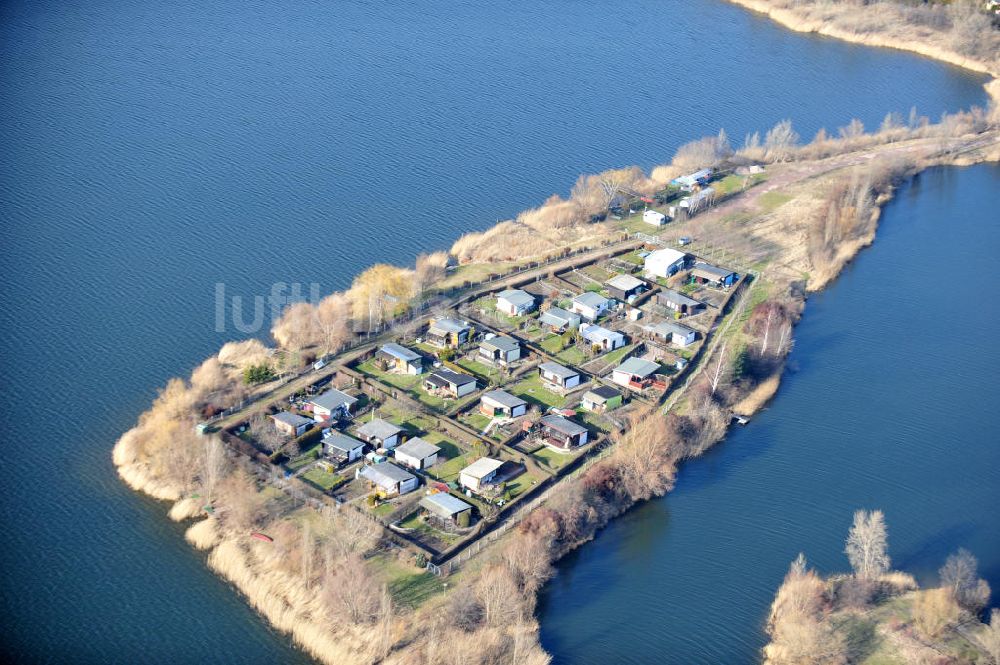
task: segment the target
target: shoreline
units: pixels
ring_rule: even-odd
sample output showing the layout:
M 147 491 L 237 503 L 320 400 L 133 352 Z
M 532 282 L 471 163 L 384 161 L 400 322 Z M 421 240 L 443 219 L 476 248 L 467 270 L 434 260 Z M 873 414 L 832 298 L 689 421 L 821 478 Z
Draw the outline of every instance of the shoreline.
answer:
M 210 517 L 193 522 L 184 536 L 196 548 L 209 551 L 208 565 L 218 574 L 229 581 L 270 624 L 292 636 L 294 642 L 320 661 L 328 663 L 363 662 L 402 663 L 411 661 L 405 652 L 395 650 L 382 656 L 373 645 L 372 630 L 350 626 L 335 634 L 326 629 L 330 620 L 323 608 L 300 581 L 287 574 L 263 546 L 221 532 L 217 518 Z M 900 45 L 842 32 L 796 22 L 796 17 L 791 12 L 775 8 L 763 0 L 729 0 L 737 5 L 762 13 L 789 29 L 801 32 L 811 32 L 864 45 L 895 48 L 912 52 L 994 76 L 985 86 L 991 98 L 1000 100 L 1000 75 L 982 63 L 973 63 L 982 69 L 954 59 L 967 60 L 932 47 Z M 139 460 L 130 460 L 123 444 L 128 433 L 115 446 L 114 461 L 120 477 L 132 489 L 173 504 L 169 516 L 176 521 L 190 520 L 201 514 L 198 503 L 184 497 L 185 492 L 151 473 L 148 465 Z M 870 233 L 840 245 L 825 279 L 809 280 L 809 292 L 821 290 L 833 281 L 860 251 L 874 242 L 881 209 L 893 196 L 892 187 L 878 195 L 873 208 Z M 742 400 L 740 411 L 752 416 L 778 394 L 783 362 L 775 373 Z M 549 564 L 587 542 L 607 523 L 648 498 L 638 498 L 605 516 L 603 521 L 577 541 L 565 543 L 550 552 Z M 1000 152 L 994 142 L 994 152 L 979 158 L 948 157 L 925 163 L 907 177 L 936 166 L 961 166 L 1000 159 Z M 532 645 L 540 652 L 537 617 L 532 614 L 521 622 Z M 397 620 L 391 631 L 394 637 L 404 640 L 414 630 Z M 703 451 L 725 439 L 726 431 L 706 445 Z M 714 352 L 713 347 L 706 352 L 706 364 Z M 496 550 L 502 539 L 486 548 Z M 415 623 L 421 619 L 403 617 Z
M 239 537 L 222 535 L 214 517 L 198 519 L 202 512 L 179 492 L 145 473 L 142 464 L 116 464 L 123 481 L 135 490 L 172 503 L 169 517 L 175 521 L 193 521 L 185 533 L 186 540 L 197 549 L 208 552 L 208 566 L 231 584 L 275 628 L 290 635 L 297 646 L 321 662 L 332 665 L 348 662 L 405 663 L 406 659 L 370 659 L 365 656 L 369 649 L 363 633 L 353 632 L 350 649 L 344 650 L 345 635 L 339 633 L 333 638 L 325 629 L 326 619 L 299 583 L 280 571 L 257 544 L 246 545 Z M 769 404 L 778 394 L 783 367 L 741 401 L 741 414 L 751 416 Z M 864 249 L 875 241 L 874 229 L 871 235 L 853 244 L 837 258 L 842 261 L 836 273 L 810 292 L 822 291 Z M 568 544 L 555 553 L 550 562 L 557 561 L 573 550 L 586 544 L 607 524 L 645 500 L 641 499 L 622 507 L 582 540 Z M 930 168 L 967 166 L 986 161 L 1000 162 L 1000 151 L 986 160 L 955 160 L 952 164 L 930 163 L 916 173 Z M 892 193 L 882 193 L 874 217 L 879 218 L 883 206 L 894 198 Z M 704 451 L 724 441 L 727 431 L 705 447 Z M 536 617 L 531 626 L 536 642 L 539 628 Z
M 774 0 L 725 0 L 731 3 L 761 15 L 794 32 L 812 33 L 850 43 L 877 48 L 887 48 L 912 53 L 978 73 L 989 75 L 992 79 L 984 84 L 988 97 L 996 103 L 1000 103 L 1000 63 L 991 63 L 961 55 L 952 50 L 916 41 L 905 41 L 896 36 L 875 33 L 861 34 L 833 26 L 826 22 L 810 18 L 792 9 L 776 6 Z

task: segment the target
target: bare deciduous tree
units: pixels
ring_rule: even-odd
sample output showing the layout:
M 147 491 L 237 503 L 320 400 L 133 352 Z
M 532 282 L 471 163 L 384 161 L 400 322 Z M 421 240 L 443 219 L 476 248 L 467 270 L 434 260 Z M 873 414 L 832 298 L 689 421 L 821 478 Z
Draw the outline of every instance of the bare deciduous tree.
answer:
M 225 524 L 235 532 L 247 532 L 254 528 L 264 516 L 266 499 L 258 491 L 254 481 L 245 471 L 237 471 L 225 478 L 218 486 L 218 500 L 221 509 L 220 514 Z
M 272 419 L 263 411 L 259 411 L 250 421 L 249 426 L 250 434 L 259 445 L 269 452 L 273 452 L 279 448 L 285 441 L 285 437 L 277 430 Z
M 933 640 L 939 638 L 945 630 L 957 622 L 960 616 L 960 608 L 952 598 L 949 589 L 940 588 L 920 592 L 914 601 L 913 614 L 914 624 L 918 631 L 924 638 Z
M 779 122 L 772 129 L 767 132 L 764 142 L 764 147 L 767 159 L 779 162 L 784 161 L 789 158 L 793 149 L 799 141 L 799 136 L 794 130 L 792 126 L 791 120 L 786 119 Z
M 211 436 L 206 443 L 202 483 L 207 503 L 211 504 L 214 498 L 216 488 L 228 469 L 228 461 L 223 443 L 218 436 Z
M 824 585 L 815 572 L 807 569 L 804 556 L 800 554 L 792 564 L 777 594 L 771 609 L 768 625 L 771 642 L 765 650 L 765 663 L 769 665 L 839 665 L 846 662 L 846 645 L 843 639 L 824 619 L 823 613 L 824 599 Z
M 962 607 L 974 613 L 980 612 L 989 601 L 990 589 L 986 581 L 978 578 L 978 563 L 976 557 L 961 547 L 957 552 L 949 556 L 939 572 L 941 582 L 944 587 L 949 589 L 955 601 Z
M 374 580 L 361 558 L 354 554 L 337 560 L 329 552 L 326 558 L 323 585 L 323 596 L 331 610 L 355 624 L 370 623 L 377 618 L 380 607 L 380 587 Z
M 990 616 L 990 622 L 977 636 L 980 643 L 988 655 L 993 661 L 995 665 L 1000 665 L 1000 609 L 992 609 Z
M 725 377 L 725 373 L 730 366 L 728 359 L 727 352 L 728 340 L 726 340 L 721 347 L 719 354 L 719 358 L 715 369 L 712 373 L 710 381 L 711 391 L 710 395 L 714 396 L 722 381 Z
M 337 353 L 350 339 L 352 334 L 350 326 L 351 320 L 351 302 L 345 294 L 335 293 L 325 298 L 314 308 L 315 324 L 318 331 L 318 343 L 322 346 L 324 354 Z
M 887 571 L 890 565 L 890 559 L 887 552 L 888 545 L 886 524 L 881 510 L 866 511 L 859 510 L 854 513 L 854 520 L 847 539 L 845 550 L 856 576 L 866 579 L 873 579 Z
M 484 570 L 476 585 L 476 593 L 483 608 L 483 619 L 486 624 L 492 626 L 501 626 L 517 619 L 520 611 L 520 603 L 517 599 L 520 591 L 506 568 L 499 565 L 493 565 Z
M 383 660 L 389 655 L 394 641 L 393 636 L 393 607 L 390 593 L 387 586 L 383 584 L 379 598 L 379 604 L 377 614 L 377 621 L 375 629 L 375 638 L 373 646 L 375 654 L 378 660 Z
M 301 574 L 304 586 L 308 589 L 312 586 L 312 582 L 315 550 L 315 542 L 312 532 L 311 524 L 307 519 L 302 524 L 300 561 L 301 565 Z
M 669 430 L 665 419 L 654 406 L 636 411 L 629 419 L 629 425 L 623 433 L 616 434 L 614 458 L 618 463 L 620 474 L 626 490 L 632 498 L 642 500 L 661 495 L 671 488 L 675 477 L 676 449 L 676 439 Z
M 480 624 L 483 618 L 483 608 L 478 599 L 469 586 L 460 586 L 450 595 L 448 606 L 449 623 L 466 632 L 474 631 Z

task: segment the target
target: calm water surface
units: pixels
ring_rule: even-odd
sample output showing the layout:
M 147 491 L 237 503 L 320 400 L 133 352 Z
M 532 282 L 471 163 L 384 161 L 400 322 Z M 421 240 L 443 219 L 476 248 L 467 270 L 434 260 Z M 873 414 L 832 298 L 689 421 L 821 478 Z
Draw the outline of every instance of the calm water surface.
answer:
M 0 264 L 5 289 L 0 315 L 0 424 L 4 433 L 0 610 L 3 657 L 28 662 L 299 662 L 306 658 L 271 630 L 182 541 L 183 528 L 163 519 L 164 506 L 129 492 L 116 480 L 109 449 L 169 377 L 185 373 L 238 331 L 215 331 L 215 283 L 243 296 L 265 295 L 274 282 L 319 283 L 325 292 L 344 287 L 355 273 L 377 259 L 408 263 L 419 251 L 446 248 L 461 232 L 486 226 L 571 185 L 578 172 L 636 163 L 648 166 L 666 160 L 680 143 L 724 127 L 736 138 L 790 116 L 803 135 L 859 117 L 871 127 L 888 111 L 917 108 L 931 116 L 982 102 L 981 77 L 918 58 L 789 33 L 743 11 L 716 1 L 488 2 L 11 0 L 0 4 Z M 604 536 L 594 555 L 607 551 L 605 542 L 631 542 L 631 552 L 655 551 L 674 527 L 660 516 L 630 532 L 641 511 Z M 546 641 L 564 661 L 581 659 L 558 635 L 575 616 L 568 609 L 549 621 Z M 630 579 L 649 590 L 657 584 L 620 566 L 602 572 L 602 594 Z M 669 644 L 695 637 L 659 623 L 651 632 Z M 782 550 L 774 562 L 761 550 L 760 570 L 778 570 L 791 555 Z M 637 596 L 613 608 L 612 619 L 642 606 Z M 679 548 L 661 559 L 666 567 L 684 566 Z M 705 521 L 705 529 L 745 515 L 725 514 Z M 928 306 L 920 338 L 935 336 Z M 567 563 L 561 586 L 586 562 Z M 937 369 L 945 350 L 936 348 L 926 365 Z M 831 471 L 830 493 L 839 491 L 842 475 Z M 743 639 L 756 639 L 755 624 L 740 628 Z M 813 411 L 789 406 L 786 410 L 814 420 Z M 895 530 L 905 529 L 905 520 L 890 511 Z M 664 510 L 674 499 L 643 510 Z M 765 428 L 764 417 L 745 436 Z
M 886 514 L 894 565 L 932 584 L 945 557 L 960 546 L 975 553 L 993 590 L 1000 589 L 1000 447 L 992 417 L 1000 408 L 1000 360 L 995 351 L 1000 309 L 978 286 L 1000 247 L 996 194 L 1000 189 L 1000 169 L 994 164 L 964 169 L 936 170 L 923 175 L 887 206 L 877 241 L 829 290 L 810 299 L 779 395 L 770 408 L 705 456 L 682 466 L 675 493 L 635 510 L 564 561 L 544 597 L 541 611 L 542 641 L 560 663 L 746 663 L 758 661 L 768 606 L 792 559 L 801 551 L 824 573 L 850 569 L 842 545 L 856 508 L 882 508 Z

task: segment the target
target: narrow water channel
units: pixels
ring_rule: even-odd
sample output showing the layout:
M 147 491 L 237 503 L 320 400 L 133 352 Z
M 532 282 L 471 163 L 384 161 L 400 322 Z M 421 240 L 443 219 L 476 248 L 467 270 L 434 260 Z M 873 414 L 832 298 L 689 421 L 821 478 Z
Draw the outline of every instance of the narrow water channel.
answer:
M 789 563 L 800 550 L 824 573 L 848 569 L 842 545 L 855 508 L 881 508 L 886 512 L 894 565 L 932 583 L 945 557 L 960 546 L 973 551 L 993 589 L 1000 591 L 1000 441 L 994 420 L 1000 411 L 1000 358 L 995 349 L 1000 312 L 991 279 L 1000 247 L 1000 218 L 996 206 L 1000 183 L 1000 166 L 930 170 L 905 187 L 886 208 L 877 239 L 829 290 L 810 298 L 780 392 L 769 408 L 708 454 L 683 466 L 674 493 L 634 510 L 562 562 L 541 603 L 542 642 L 559 663 L 748 663 L 758 661 L 767 609 Z

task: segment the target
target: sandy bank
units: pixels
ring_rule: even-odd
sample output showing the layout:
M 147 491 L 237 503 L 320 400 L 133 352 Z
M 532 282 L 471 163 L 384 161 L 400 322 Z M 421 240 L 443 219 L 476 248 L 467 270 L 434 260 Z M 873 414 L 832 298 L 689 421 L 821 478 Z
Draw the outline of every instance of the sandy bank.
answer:
M 864 33 L 854 32 L 805 15 L 802 10 L 776 6 L 773 0 L 728 0 L 733 3 L 764 15 L 785 27 L 796 32 L 813 33 L 867 46 L 896 49 L 914 53 L 973 71 L 990 75 L 994 78 L 984 86 L 991 99 L 1000 103 L 1000 65 L 966 57 L 952 50 L 933 43 L 933 35 L 911 35 L 907 36 L 879 33 Z M 932 41 L 921 41 L 922 36 L 929 38 Z

